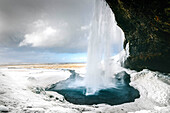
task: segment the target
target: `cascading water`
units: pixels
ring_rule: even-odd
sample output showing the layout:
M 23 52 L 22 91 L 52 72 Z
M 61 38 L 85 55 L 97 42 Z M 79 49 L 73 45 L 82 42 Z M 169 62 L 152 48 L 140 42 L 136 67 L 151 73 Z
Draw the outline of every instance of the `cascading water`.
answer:
M 114 15 L 110 8 L 106 3 L 105 0 L 94 0 L 95 4 L 94 13 L 91 25 L 91 31 L 89 39 L 88 52 L 87 72 L 85 78 L 82 77 L 77 73 L 73 70 L 67 70 L 72 73 L 68 79 L 61 81 L 57 82 L 57 83 L 52 85 L 45 90 L 55 91 L 63 95 L 67 101 L 76 104 L 89 105 L 105 103 L 113 105 L 121 104 L 127 102 L 133 102 L 137 98 L 139 98 L 139 92 L 135 89 L 129 85 L 130 81 L 130 77 L 120 66 L 121 64 L 128 55 L 128 52 L 123 51 L 118 55 L 111 58 L 113 54 L 113 49 L 118 49 L 117 47 L 119 44 L 123 48 L 124 34 L 120 27 L 116 23 Z M 128 50 L 128 43 L 126 48 Z
M 110 58 L 112 55 L 113 51 L 114 43 L 119 42 L 123 43 L 124 38 L 124 34 L 120 27 L 117 24 L 114 14 L 110 8 L 105 1 L 106 0 L 95 0 L 95 5 L 93 17 L 91 25 L 91 30 L 89 39 L 88 50 L 87 70 L 86 77 L 85 76 L 86 95 L 94 94 L 97 91 L 101 89 L 110 87 L 114 87 L 114 85 L 111 81 L 111 79 L 110 79 L 113 73 L 112 70 L 111 61 L 110 63 Z M 101 65 L 102 61 L 104 61 L 103 66 Z

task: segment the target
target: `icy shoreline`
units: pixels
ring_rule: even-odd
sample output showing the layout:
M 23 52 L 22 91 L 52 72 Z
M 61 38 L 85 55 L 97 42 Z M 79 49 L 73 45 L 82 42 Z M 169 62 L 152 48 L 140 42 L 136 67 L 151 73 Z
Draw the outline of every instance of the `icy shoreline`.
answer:
M 170 75 L 164 75 L 160 73 L 147 70 L 144 70 L 138 73 L 130 70 L 125 71 L 131 75 L 131 81 L 130 85 L 139 90 L 140 94 L 140 98 L 135 100 L 135 102 L 127 103 L 119 105 L 112 106 L 104 104 L 94 105 L 75 105 L 70 103 L 65 100 L 63 96 L 55 92 L 45 91 L 44 88 L 59 81 L 64 80 L 69 77 L 70 74 L 69 71 L 60 69 L 59 70 L 45 69 L 25 69 L 19 68 L 15 69 L 9 69 L 5 67 L 0 67 L 0 87 L 1 85 L 0 94 L 0 110 L 5 109 L 12 113 L 35 113 L 33 112 L 42 113 L 99 113 L 97 112 L 106 113 L 111 113 L 109 112 L 118 113 L 125 113 L 129 112 L 144 113 L 170 113 Z M 78 73 L 83 77 L 85 73 L 85 68 L 77 68 L 76 71 Z

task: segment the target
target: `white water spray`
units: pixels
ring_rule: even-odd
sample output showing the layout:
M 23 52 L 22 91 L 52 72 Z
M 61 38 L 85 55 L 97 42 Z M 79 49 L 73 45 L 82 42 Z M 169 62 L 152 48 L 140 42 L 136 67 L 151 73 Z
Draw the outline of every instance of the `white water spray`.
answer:
M 96 92 L 101 89 L 110 87 L 114 87 L 114 85 L 111 81 L 112 73 L 113 75 L 110 57 L 112 56 L 113 51 L 113 44 L 116 43 L 115 41 L 123 43 L 124 38 L 124 34 L 120 27 L 118 26 L 117 25 L 117 21 L 116 23 L 115 17 L 112 11 L 105 1 L 106 0 L 95 0 L 95 4 L 94 13 L 91 25 L 91 31 L 89 39 L 88 50 L 87 70 L 86 77 L 85 76 L 86 95 L 95 94 L 95 92 Z M 104 61 L 102 66 L 101 62 Z

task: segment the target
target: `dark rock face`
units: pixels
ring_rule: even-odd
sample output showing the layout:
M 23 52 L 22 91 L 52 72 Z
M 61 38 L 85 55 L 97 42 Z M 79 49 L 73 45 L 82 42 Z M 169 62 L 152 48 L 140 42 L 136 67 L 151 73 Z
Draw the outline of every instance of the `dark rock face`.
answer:
M 170 18 L 170 2 L 167 0 L 153 0 L 155 1 L 149 0 L 106 0 L 106 1 L 109 5 L 115 14 L 115 16 L 119 26 L 122 28 L 125 33 L 125 35 L 126 39 L 124 43 L 124 48 L 128 42 L 130 46 L 129 49 L 130 53 L 130 57 L 125 61 L 125 67 L 139 71 L 145 68 L 147 68 L 151 70 L 154 70 L 164 72 L 170 72 Z

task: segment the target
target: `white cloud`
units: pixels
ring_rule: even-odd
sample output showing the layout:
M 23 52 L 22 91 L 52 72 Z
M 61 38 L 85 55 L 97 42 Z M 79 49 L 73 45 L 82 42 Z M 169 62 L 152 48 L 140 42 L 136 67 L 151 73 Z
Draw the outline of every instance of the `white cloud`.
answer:
M 46 20 L 38 19 L 39 20 L 35 21 L 31 24 L 30 25 L 30 31 L 24 35 L 24 39 L 19 43 L 19 47 L 24 47 L 22 46 L 31 47 L 36 47 L 41 48 L 41 47 L 49 49 L 52 49 L 53 51 L 60 52 L 82 52 L 86 51 L 87 43 L 88 26 L 84 26 L 83 28 L 87 30 L 82 31 L 80 26 L 78 26 L 74 27 L 73 25 L 62 20 L 63 21 L 58 22 L 55 24 L 50 21 Z M 79 28 L 79 30 L 76 29 Z
M 46 48 L 53 47 L 59 47 L 64 45 L 66 41 L 65 42 L 66 38 L 65 34 L 67 34 L 66 32 L 64 35 L 64 30 L 62 28 L 64 25 L 64 28 L 67 27 L 68 24 L 65 22 L 60 23 L 58 24 L 59 28 L 53 27 L 50 25 L 49 25 L 47 21 L 40 20 L 36 20 L 38 21 L 33 22 L 32 26 L 29 26 L 33 29 L 32 31 L 34 32 L 29 33 L 24 35 L 24 39 L 21 43 L 20 41 L 19 47 L 23 46 L 40 47 L 48 47 Z
M 59 40 L 59 36 L 60 30 L 55 29 L 50 26 L 46 27 L 45 29 L 41 30 L 37 30 L 37 31 L 30 34 L 26 34 L 25 37 L 25 39 L 18 45 L 20 46 L 24 46 L 31 45 L 33 47 L 51 47 L 55 45 Z

